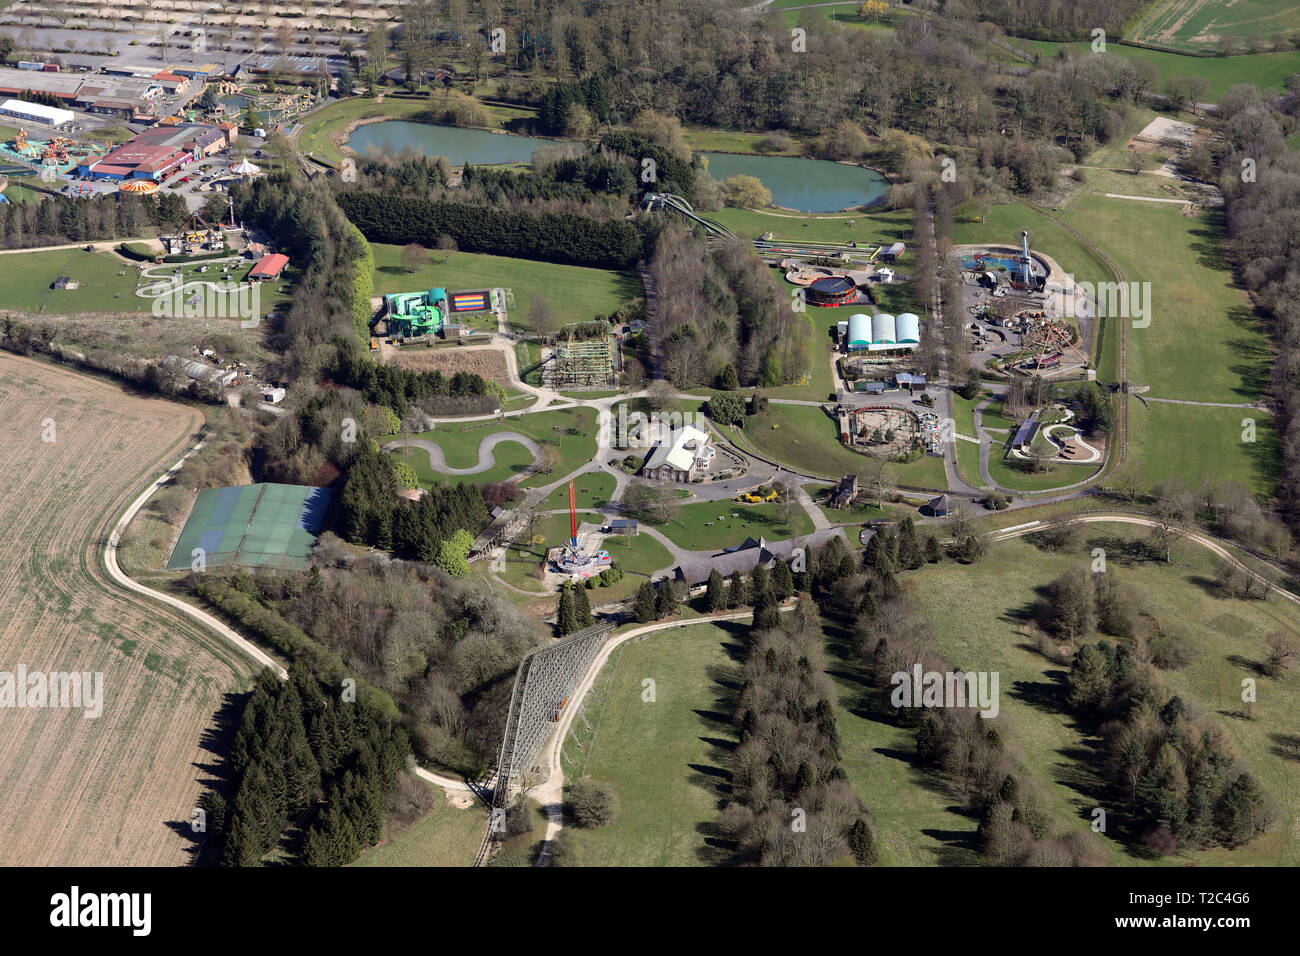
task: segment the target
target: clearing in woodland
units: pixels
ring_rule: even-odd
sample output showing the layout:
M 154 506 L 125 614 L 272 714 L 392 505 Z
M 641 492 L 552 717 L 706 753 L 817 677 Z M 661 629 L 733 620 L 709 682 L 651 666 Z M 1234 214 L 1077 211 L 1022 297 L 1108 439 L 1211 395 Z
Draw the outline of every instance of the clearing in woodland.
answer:
M 116 586 L 101 567 L 102 551 L 111 523 L 142 487 L 178 459 L 203 420 L 197 411 L 167 401 L 130 395 L 117 385 L 0 352 L 0 406 L 7 410 L 0 431 L 0 526 L 7 531 L 0 543 L 0 670 L 102 672 L 102 715 L 89 720 L 79 708 L 0 709 L 0 766 L 5 767 L 5 785 L 0 790 L 0 865 L 182 865 L 199 847 L 187 826 L 222 735 L 213 718 L 231 693 L 245 688 L 253 666 L 194 621 Z

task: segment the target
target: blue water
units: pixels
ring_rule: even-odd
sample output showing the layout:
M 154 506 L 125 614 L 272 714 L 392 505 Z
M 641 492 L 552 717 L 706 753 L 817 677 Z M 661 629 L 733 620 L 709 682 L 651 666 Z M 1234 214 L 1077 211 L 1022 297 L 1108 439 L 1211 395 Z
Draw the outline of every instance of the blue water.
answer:
M 720 180 L 737 175 L 757 176 L 772 193 L 775 205 L 807 212 L 833 212 L 871 203 L 883 196 L 888 184 L 881 174 L 873 170 L 813 159 L 706 153 L 711 175 Z M 529 163 L 536 147 L 552 145 L 554 141 L 479 130 L 392 120 L 358 127 L 351 135 L 347 145 L 363 155 L 371 148 L 390 154 L 412 147 L 427 155 L 445 156 L 452 165 Z
M 802 158 L 755 156 L 724 153 L 705 153 L 709 163 L 709 172 L 715 178 L 721 180 L 737 175 L 755 176 L 772 192 L 774 205 L 805 212 L 817 213 L 834 212 L 872 203 L 884 195 L 888 185 L 883 175 L 874 170 L 827 161 Z

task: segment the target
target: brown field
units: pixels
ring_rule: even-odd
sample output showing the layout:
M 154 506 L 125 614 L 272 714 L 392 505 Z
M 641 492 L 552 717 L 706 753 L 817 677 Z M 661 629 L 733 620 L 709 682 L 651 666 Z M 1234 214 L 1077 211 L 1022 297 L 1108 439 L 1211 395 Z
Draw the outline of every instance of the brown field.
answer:
M 492 349 L 477 349 L 473 350 L 455 349 L 406 348 L 394 351 L 392 361 L 400 366 L 419 371 L 438 371 L 448 375 L 463 371 L 477 374 L 488 380 L 494 381 L 509 389 L 511 385 L 503 352 Z
M 186 827 L 207 770 L 217 757 L 203 742 L 226 693 L 246 687 L 251 665 L 194 622 L 115 586 L 100 566 L 103 540 L 120 510 L 149 481 L 178 458 L 203 419 L 197 411 L 171 402 L 132 396 L 113 384 L 0 352 L 0 488 L 0 529 L 0 671 L 30 670 L 103 672 L 103 714 L 90 720 L 78 709 L 1 709 L 0 865 L 182 865 L 197 848 Z M 54 419 L 55 441 L 42 442 L 45 419 Z

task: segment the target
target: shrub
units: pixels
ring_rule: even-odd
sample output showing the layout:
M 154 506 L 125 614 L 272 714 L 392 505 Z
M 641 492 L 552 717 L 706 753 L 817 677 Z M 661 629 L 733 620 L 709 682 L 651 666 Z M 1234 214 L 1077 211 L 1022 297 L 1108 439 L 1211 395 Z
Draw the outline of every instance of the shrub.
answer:
M 587 828 L 593 828 L 607 825 L 613 821 L 617 812 L 617 798 L 610 784 L 584 777 L 574 782 L 570 789 L 569 800 L 569 810 L 578 825 Z

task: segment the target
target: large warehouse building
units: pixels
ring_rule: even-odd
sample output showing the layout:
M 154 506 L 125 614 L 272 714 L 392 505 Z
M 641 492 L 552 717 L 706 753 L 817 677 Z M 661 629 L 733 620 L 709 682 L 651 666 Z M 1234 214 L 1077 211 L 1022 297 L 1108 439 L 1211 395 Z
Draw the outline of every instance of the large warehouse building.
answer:
M 849 317 L 844 343 L 846 351 L 883 351 L 904 349 L 910 351 L 919 346 L 919 318 L 913 313 L 904 313 L 897 316 L 883 313 L 874 316 L 858 313 Z
M 0 104 L 0 116 L 56 127 L 75 119 L 75 114 L 68 110 L 15 99 L 9 99 Z

